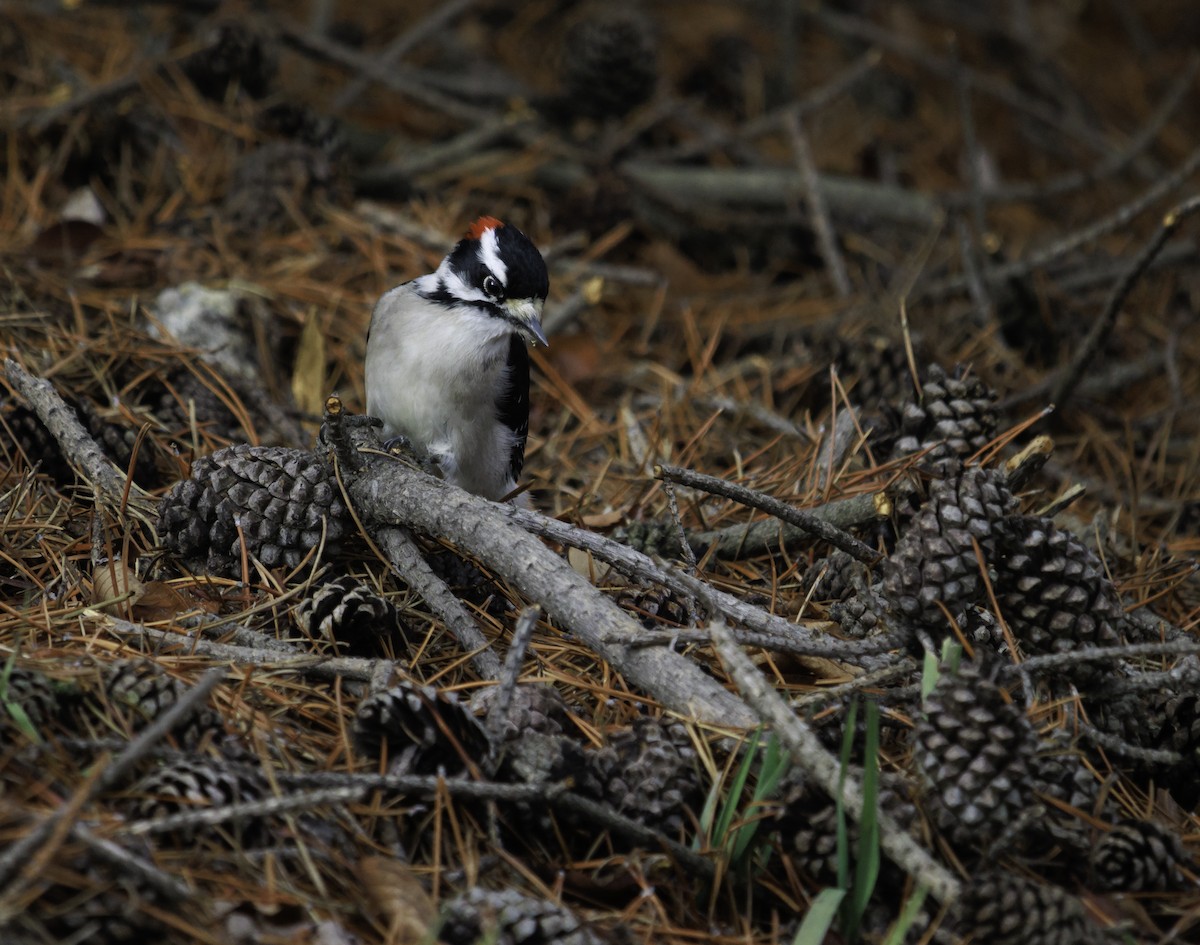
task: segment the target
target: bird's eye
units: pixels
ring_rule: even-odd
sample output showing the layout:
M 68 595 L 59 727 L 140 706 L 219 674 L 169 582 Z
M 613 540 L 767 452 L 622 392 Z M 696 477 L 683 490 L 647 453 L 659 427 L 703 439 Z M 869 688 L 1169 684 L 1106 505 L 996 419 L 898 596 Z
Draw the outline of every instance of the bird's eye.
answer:
M 488 275 L 483 282 L 483 289 L 487 295 L 493 298 L 499 298 L 502 294 L 502 288 L 499 282 L 494 276 Z

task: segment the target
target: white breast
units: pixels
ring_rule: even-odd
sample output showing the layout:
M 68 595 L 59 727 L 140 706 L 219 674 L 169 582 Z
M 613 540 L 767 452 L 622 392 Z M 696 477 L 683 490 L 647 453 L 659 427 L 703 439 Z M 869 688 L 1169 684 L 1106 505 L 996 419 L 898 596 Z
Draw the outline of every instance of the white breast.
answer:
M 510 331 L 504 323 L 467 307 L 446 307 L 421 298 L 409 283 L 389 291 L 380 300 L 373 313 L 365 363 L 367 412 L 383 420 L 386 437 L 403 434 L 439 464 L 446 479 L 469 491 L 498 500 L 514 487 L 508 473 L 514 434 L 496 418 L 496 397 L 507 383 L 507 359 Z

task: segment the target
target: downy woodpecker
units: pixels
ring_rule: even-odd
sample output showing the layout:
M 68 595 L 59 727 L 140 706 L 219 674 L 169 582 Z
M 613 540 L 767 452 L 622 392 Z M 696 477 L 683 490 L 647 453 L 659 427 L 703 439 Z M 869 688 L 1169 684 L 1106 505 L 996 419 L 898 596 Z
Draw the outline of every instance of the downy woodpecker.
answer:
M 548 274 L 542 255 L 523 232 L 487 215 L 476 220 L 435 271 L 395 287 L 382 296 L 374 308 L 366 346 L 365 373 L 367 413 L 383 420 L 385 438 L 404 436 L 436 464 L 447 481 L 496 501 L 513 491 L 523 466 L 529 419 L 529 359 L 526 344 L 548 344 L 539 320 L 548 291 Z

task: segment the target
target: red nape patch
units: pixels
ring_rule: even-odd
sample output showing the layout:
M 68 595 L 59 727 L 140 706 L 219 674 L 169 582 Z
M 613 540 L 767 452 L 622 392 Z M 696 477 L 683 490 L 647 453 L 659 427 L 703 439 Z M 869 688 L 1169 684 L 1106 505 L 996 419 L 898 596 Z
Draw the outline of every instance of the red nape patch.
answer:
M 466 235 L 467 239 L 477 240 L 481 239 L 484 232 L 490 229 L 503 227 L 504 223 L 496 218 L 489 216 L 482 216 L 472 223 L 468 229 Z

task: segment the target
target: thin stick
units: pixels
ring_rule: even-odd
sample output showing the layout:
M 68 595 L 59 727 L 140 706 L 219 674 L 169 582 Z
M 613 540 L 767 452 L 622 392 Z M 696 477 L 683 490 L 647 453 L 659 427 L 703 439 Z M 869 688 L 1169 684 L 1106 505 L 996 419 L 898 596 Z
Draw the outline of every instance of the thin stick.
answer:
M 512 642 L 505 659 L 495 699 L 489 711 L 487 721 L 487 731 L 493 743 L 499 743 L 525 655 L 536 625 L 542 614 L 540 606 L 534 604 L 524 608 L 518 618 L 513 633 Z
M 1066 403 L 1088 366 L 1112 331 L 1122 306 L 1131 291 L 1175 230 L 1187 218 L 1200 209 L 1200 195 L 1178 205 L 1166 214 L 1159 229 L 1131 264 L 1113 290 L 1100 317 L 1093 326 L 1072 360 L 1066 373 L 1059 381 L 1050 398 L 1059 411 Z
M 816 234 L 818 248 L 839 297 L 844 298 L 850 295 L 852 290 L 824 197 L 819 186 L 819 178 L 808 137 L 805 132 L 799 115 L 794 110 L 785 116 L 785 126 L 787 130 L 813 228 Z
M 743 504 L 766 512 L 781 520 L 806 531 L 867 564 L 875 564 L 881 555 L 863 542 L 806 511 L 797 509 L 762 493 L 717 478 L 680 467 L 665 465 L 655 465 L 654 472 L 656 478 L 730 498 Z

